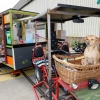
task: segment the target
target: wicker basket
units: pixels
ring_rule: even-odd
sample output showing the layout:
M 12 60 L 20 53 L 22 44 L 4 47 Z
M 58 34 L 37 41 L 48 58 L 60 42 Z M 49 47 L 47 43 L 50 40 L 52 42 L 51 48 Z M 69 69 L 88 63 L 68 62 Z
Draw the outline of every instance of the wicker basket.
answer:
M 69 84 L 81 82 L 87 80 L 91 78 L 96 78 L 100 77 L 100 64 L 96 65 L 90 65 L 86 66 L 88 65 L 84 66 L 86 65 L 81 65 L 81 59 L 77 60 L 75 60 L 75 57 L 78 57 L 76 56 L 71 57 L 67 56 L 57 55 L 53 55 L 53 56 L 55 63 L 56 69 L 60 78 L 66 83 Z M 62 60 L 65 58 L 68 60 L 66 61 Z

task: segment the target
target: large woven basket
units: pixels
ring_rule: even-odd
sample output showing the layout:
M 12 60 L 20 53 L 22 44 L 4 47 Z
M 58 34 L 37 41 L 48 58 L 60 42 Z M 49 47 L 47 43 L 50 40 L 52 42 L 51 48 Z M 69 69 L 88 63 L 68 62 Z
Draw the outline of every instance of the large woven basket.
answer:
M 55 63 L 56 69 L 60 78 L 66 83 L 69 84 L 77 83 L 80 82 L 85 81 L 91 78 L 96 78 L 100 77 L 100 64 L 94 65 L 88 65 L 84 66 L 86 65 L 81 65 L 81 59 L 77 60 L 75 60 L 75 57 L 77 56 L 72 57 L 59 55 L 53 55 L 53 56 Z M 64 60 L 66 57 L 67 61 Z

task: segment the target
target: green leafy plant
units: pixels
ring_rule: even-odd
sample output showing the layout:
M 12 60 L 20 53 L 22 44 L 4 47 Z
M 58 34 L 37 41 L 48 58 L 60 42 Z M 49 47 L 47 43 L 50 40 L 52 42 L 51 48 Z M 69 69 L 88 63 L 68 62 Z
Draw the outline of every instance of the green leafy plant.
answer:
M 71 42 L 71 46 L 72 48 L 76 47 L 79 43 L 80 42 L 75 40 Z

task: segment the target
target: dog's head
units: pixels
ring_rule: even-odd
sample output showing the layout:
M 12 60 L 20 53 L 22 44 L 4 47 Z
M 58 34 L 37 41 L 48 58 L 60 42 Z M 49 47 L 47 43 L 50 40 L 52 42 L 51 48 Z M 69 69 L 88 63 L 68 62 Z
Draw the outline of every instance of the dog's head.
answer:
M 89 35 L 85 37 L 85 41 L 88 47 L 89 46 L 96 45 L 96 44 L 98 41 L 99 40 L 98 37 L 97 37 L 94 35 Z

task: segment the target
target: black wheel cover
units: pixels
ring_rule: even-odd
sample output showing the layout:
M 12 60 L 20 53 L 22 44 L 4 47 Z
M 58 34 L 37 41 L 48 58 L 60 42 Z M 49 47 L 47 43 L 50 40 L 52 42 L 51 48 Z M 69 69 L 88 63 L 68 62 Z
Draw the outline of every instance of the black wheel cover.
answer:
M 39 81 L 38 82 L 38 83 L 42 81 L 42 73 L 40 69 L 40 68 L 37 67 L 35 70 L 35 80 Z

